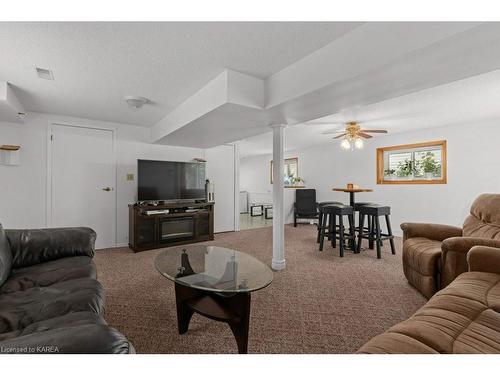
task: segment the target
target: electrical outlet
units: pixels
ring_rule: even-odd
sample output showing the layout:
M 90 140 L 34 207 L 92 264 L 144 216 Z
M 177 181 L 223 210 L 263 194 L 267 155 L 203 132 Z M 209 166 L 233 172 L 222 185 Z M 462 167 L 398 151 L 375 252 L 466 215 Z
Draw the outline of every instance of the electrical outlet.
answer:
M 126 176 L 126 180 L 129 181 L 134 181 L 134 174 L 127 174 Z

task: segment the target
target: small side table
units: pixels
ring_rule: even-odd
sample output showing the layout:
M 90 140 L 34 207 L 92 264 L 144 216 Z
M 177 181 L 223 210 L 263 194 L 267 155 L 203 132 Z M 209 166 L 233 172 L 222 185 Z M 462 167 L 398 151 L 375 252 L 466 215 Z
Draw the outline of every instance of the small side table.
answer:
M 251 217 L 262 216 L 264 215 L 264 205 L 262 204 L 251 204 L 250 207 L 250 215 Z M 258 208 L 261 210 L 257 213 L 255 213 L 255 209 Z
M 272 219 L 273 217 L 273 206 L 271 205 L 267 206 L 266 205 L 264 209 L 265 211 L 265 219 Z

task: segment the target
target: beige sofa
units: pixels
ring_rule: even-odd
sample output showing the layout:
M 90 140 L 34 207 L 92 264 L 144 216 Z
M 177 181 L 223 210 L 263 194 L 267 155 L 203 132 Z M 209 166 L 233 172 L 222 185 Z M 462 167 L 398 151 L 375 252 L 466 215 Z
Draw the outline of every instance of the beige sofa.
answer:
M 386 332 L 372 339 L 359 349 L 358 353 L 386 354 L 391 353 L 407 354 L 470 353 L 500 353 L 500 249 L 491 247 L 477 246 L 468 252 L 468 257 L 469 272 L 460 274 L 451 284 L 435 294 L 430 300 L 409 319 L 394 326 Z

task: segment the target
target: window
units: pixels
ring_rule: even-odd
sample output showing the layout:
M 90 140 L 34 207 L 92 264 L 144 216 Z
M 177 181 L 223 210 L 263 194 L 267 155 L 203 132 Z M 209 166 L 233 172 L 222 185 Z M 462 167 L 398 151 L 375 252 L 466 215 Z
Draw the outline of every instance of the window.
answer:
M 445 184 L 447 180 L 446 171 L 446 140 L 387 147 L 377 149 L 377 184 Z
M 284 160 L 284 183 L 285 187 L 297 187 L 297 183 L 301 181 L 298 180 L 298 158 L 289 158 Z M 273 182 L 273 160 L 270 163 L 270 179 L 271 185 Z

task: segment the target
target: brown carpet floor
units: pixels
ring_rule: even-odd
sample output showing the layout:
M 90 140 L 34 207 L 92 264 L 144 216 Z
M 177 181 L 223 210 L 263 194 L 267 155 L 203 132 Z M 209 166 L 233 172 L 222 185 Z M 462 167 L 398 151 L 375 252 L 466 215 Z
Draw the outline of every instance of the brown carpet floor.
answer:
M 388 243 L 383 247 L 382 259 L 377 261 L 375 251 L 366 250 L 358 254 L 348 252 L 344 258 L 339 257 L 338 250 L 327 245 L 321 254 L 315 241 L 316 231 L 312 225 L 301 225 L 296 228 L 285 226 L 287 270 L 274 273 L 274 280 L 270 286 L 252 294 L 249 346 L 249 353 L 353 353 L 369 339 L 408 317 L 425 303 L 425 299 L 408 284 L 403 274 L 401 260 L 401 241 L 397 240 L 397 255 L 390 254 Z M 236 353 L 237 349 L 232 333 L 226 324 L 209 320 L 197 314 L 193 316 L 188 333 L 181 336 L 177 332 L 175 301 L 173 283 L 160 275 L 154 268 L 154 259 L 160 249 L 135 254 L 127 248 L 99 250 L 95 258 L 98 269 L 98 276 L 106 291 L 106 321 L 128 337 L 139 353 Z M 272 257 L 272 227 L 216 235 L 215 244 L 247 252 L 269 265 Z

